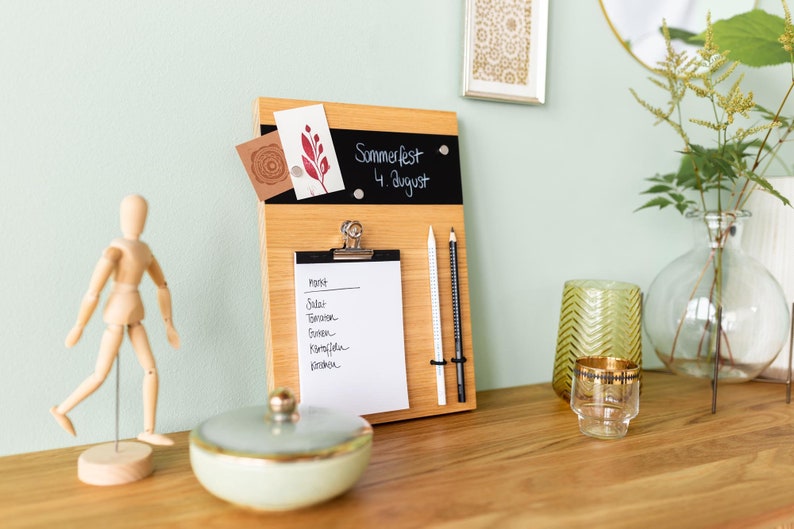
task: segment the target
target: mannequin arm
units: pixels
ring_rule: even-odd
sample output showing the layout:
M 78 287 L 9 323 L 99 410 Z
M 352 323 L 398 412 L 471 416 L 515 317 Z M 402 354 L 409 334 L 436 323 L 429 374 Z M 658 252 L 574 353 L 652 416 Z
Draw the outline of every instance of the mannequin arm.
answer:
M 116 248 L 107 248 L 95 267 L 89 283 L 89 287 L 81 302 L 76 323 L 70 331 L 65 341 L 65 346 L 70 347 L 77 343 L 81 336 L 84 328 L 91 317 L 98 304 L 99 298 L 99 293 L 103 289 L 121 256 L 121 252 Z
M 158 304 L 166 329 L 167 338 L 170 344 L 176 349 L 180 347 L 180 338 L 173 324 L 172 315 L 172 311 L 171 296 L 161 268 L 157 261 L 153 256 L 151 266 L 150 264 L 148 271 L 158 288 L 157 293 Z

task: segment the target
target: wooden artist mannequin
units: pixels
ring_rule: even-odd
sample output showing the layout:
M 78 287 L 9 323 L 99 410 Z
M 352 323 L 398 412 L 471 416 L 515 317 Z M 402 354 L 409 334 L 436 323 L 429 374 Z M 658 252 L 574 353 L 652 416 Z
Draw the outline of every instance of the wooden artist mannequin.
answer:
M 154 432 L 158 387 L 158 379 L 155 362 L 144 327 L 141 322 L 144 316 L 144 309 L 138 289 L 143 276 L 146 271 L 158 287 L 157 294 L 159 307 L 166 327 L 167 339 L 174 348 L 178 348 L 180 344 L 179 336 L 172 322 L 171 297 L 162 270 L 146 244 L 138 239 L 144 228 L 148 208 L 145 200 L 136 194 L 123 198 L 120 210 L 122 237 L 113 240 L 105 250 L 94 270 L 87 292 L 82 299 L 76 323 L 66 337 L 65 343 L 68 348 L 76 344 L 99 301 L 99 294 L 113 274 L 113 285 L 103 313 L 103 318 L 107 326 L 102 338 L 94 372 L 80 384 L 68 398 L 49 410 L 62 428 L 72 435 L 76 435 L 74 427 L 66 414 L 103 384 L 118 354 L 125 326 L 140 365 L 144 369 L 143 392 L 144 430 L 136 437 L 142 441 L 157 445 L 170 445 L 174 443 L 170 438 Z

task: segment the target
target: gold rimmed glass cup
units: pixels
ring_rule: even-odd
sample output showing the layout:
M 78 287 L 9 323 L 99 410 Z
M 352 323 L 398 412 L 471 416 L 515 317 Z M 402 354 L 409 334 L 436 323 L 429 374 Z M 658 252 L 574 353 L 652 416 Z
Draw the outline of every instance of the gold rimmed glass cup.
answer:
M 616 439 L 624 437 L 628 431 L 629 423 L 639 413 L 640 381 L 640 368 L 636 363 L 620 358 L 601 356 L 577 358 L 573 371 L 570 406 L 578 416 L 580 430 L 583 434 L 600 439 Z

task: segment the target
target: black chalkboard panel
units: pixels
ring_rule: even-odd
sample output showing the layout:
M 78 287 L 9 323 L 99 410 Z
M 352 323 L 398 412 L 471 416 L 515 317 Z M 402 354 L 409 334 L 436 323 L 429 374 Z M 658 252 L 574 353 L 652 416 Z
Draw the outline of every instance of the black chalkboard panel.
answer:
M 293 189 L 266 200 L 267 204 L 382 204 L 399 205 L 462 204 L 462 194 L 458 136 L 340 129 L 330 129 L 331 135 L 345 185 L 344 190 L 305 199 L 297 200 Z M 277 130 L 275 125 L 260 125 L 262 135 Z

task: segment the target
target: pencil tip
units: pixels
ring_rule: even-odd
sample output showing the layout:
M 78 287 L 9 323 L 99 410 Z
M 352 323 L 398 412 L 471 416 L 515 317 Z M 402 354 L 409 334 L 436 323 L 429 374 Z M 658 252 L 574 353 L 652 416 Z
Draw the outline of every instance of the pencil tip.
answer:
M 451 228 L 450 231 L 450 241 L 455 242 L 457 241 L 456 236 L 454 230 L 454 228 Z

